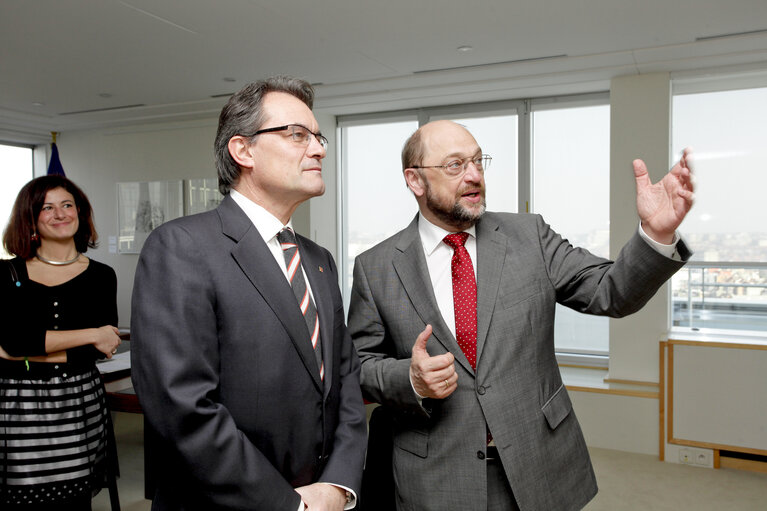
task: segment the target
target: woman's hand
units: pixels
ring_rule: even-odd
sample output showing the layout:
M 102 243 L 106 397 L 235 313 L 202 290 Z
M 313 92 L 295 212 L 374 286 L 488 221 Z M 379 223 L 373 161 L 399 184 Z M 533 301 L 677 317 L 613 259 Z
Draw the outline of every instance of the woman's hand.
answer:
M 96 348 L 99 351 L 104 354 L 107 358 L 111 358 L 116 351 L 121 341 L 118 328 L 110 325 L 106 325 L 92 330 L 94 331 L 94 338 L 92 343 Z
M 0 348 L 0 358 L 8 360 L 23 360 L 23 357 L 16 357 L 10 356 L 1 346 Z

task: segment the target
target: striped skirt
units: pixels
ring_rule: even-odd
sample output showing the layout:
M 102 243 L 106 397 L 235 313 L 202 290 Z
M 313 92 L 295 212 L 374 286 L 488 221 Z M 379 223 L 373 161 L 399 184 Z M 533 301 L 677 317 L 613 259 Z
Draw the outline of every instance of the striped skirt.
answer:
M 112 437 L 110 416 L 106 406 L 104 389 L 97 369 L 93 368 L 85 373 L 63 377 L 58 376 L 45 380 L 23 380 L 0 377 L 0 510 L 5 505 L 49 504 L 92 497 L 106 484 L 108 443 Z

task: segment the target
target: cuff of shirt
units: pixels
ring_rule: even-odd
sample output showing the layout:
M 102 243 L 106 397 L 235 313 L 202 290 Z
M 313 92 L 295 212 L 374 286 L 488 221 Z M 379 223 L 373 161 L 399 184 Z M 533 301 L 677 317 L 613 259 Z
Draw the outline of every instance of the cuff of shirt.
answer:
M 409 380 L 414 393 L 418 401 L 419 405 L 423 406 L 423 399 L 425 399 L 425 397 L 420 395 L 416 390 L 412 381 L 412 379 L 410 375 L 409 376 Z
M 679 261 L 683 260 L 677 251 L 677 244 L 681 237 L 678 232 L 674 232 L 674 237 L 671 244 L 666 245 L 658 242 L 649 237 L 643 229 L 640 221 L 639 230 L 639 236 L 643 239 L 657 252 L 664 256 Z

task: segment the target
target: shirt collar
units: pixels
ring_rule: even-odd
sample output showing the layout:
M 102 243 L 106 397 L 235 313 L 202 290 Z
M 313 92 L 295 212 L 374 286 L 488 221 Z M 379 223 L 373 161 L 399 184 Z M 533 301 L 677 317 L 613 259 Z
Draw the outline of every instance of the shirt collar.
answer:
M 452 233 L 432 223 L 424 217 L 422 213 L 419 212 L 418 230 L 425 251 L 427 255 L 431 255 L 441 244 L 445 236 Z M 471 237 L 476 238 L 476 225 L 473 225 L 469 228 L 461 232 L 467 232 Z
M 292 229 L 292 219 L 285 225 L 278 219 L 264 208 L 242 194 L 231 188 L 230 194 L 235 203 L 243 210 L 256 228 L 266 244 L 268 243 L 285 227 Z

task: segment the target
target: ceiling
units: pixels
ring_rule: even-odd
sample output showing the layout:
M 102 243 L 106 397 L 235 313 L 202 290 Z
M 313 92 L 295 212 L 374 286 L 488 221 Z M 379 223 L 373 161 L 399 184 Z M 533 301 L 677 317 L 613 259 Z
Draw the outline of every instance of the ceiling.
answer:
M 192 119 L 217 115 L 227 96 L 250 81 L 277 73 L 303 77 L 317 86 L 316 108 L 337 114 L 377 111 L 463 102 L 604 90 L 613 76 L 654 72 L 729 68 L 743 72 L 767 69 L 767 0 L 488 0 L 215 0 L 0 0 L 0 140 L 25 143 L 49 142 L 49 132 L 116 127 L 138 123 Z

